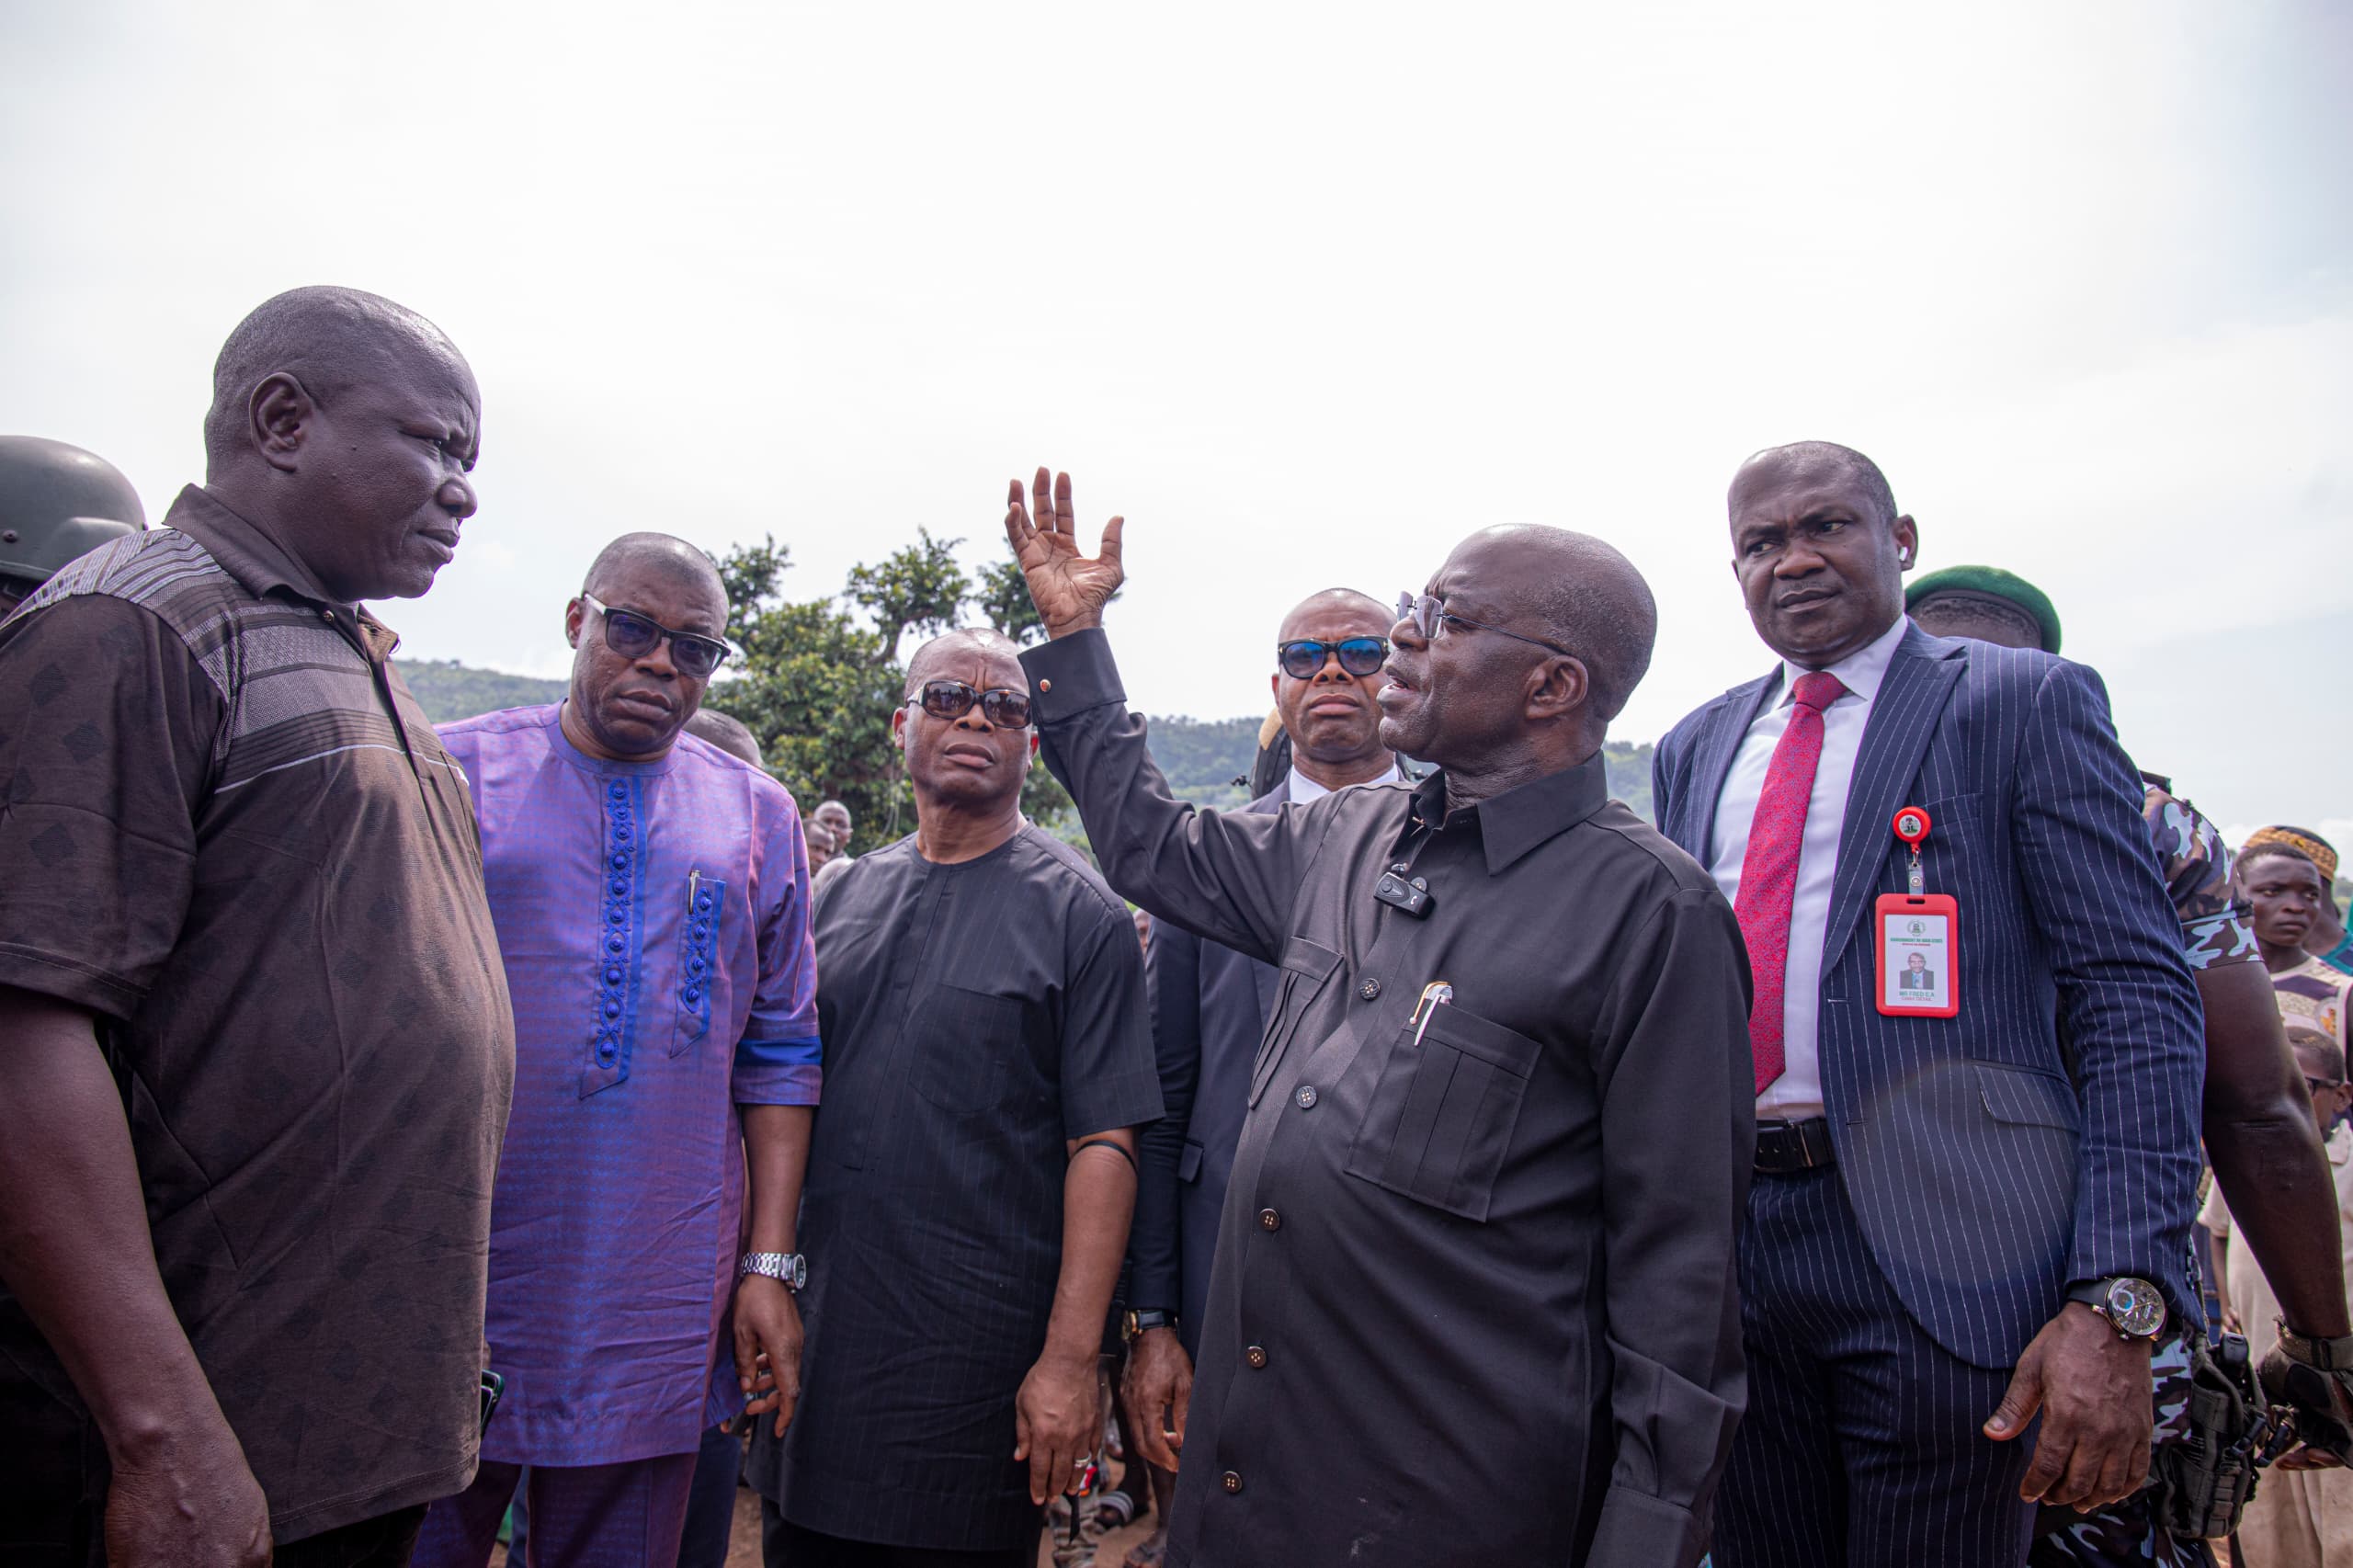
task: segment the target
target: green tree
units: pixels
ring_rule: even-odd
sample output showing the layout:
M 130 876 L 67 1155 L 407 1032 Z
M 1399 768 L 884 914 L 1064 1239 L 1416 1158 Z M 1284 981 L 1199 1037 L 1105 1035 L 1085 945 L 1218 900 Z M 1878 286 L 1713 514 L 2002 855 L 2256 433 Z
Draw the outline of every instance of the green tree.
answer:
M 925 530 L 917 541 L 874 564 L 853 567 L 842 595 L 809 600 L 793 600 L 783 590 L 790 551 L 771 539 L 731 549 L 719 563 L 731 602 L 730 635 L 745 653 L 706 694 L 707 705 L 744 721 L 758 740 L 768 767 L 808 811 L 825 799 L 844 800 L 858 824 L 854 853 L 890 842 L 914 827 L 913 797 L 890 729 L 892 712 L 904 699 L 908 634 L 922 640 L 964 623 L 968 604 L 998 629 L 1025 641 L 1006 589 L 1019 593 L 1018 610 L 1029 611 L 1026 588 L 1011 561 L 984 569 L 977 605 L 973 581 L 953 558 L 961 539 L 936 540 Z M 1040 764 L 1025 780 L 1023 809 L 1040 824 L 1060 832 L 1075 826 L 1068 797 Z

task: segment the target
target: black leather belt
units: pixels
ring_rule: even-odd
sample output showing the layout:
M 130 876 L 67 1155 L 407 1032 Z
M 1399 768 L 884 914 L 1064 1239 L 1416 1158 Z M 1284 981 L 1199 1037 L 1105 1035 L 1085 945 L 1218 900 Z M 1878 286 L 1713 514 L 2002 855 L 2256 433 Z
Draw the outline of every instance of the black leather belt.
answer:
M 1802 1121 L 1770 1120 L 1757 1123 L 1755 1170 L 1767 1174 L 1789 1174 L 1836 1164 L 1836 1156 L 1826 1117 L 1813 1117 Z

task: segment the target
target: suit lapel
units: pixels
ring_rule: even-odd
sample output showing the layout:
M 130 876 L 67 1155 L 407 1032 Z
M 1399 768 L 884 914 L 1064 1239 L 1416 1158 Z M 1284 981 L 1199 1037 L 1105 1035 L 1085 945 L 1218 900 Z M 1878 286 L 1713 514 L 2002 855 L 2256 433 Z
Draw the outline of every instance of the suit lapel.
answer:
M 1932 639 L 1914 626 L 1902 640 L 1871 707 L 1848 794 L 1824 949 L 1824 974 L 1835 964 L 1894 844 L 1891 822 L 1904 801 L 1952 692 L 1967 665 L 1965 643 Z
M 1703 725 L 1693 760 L 1691 792 L 1686 809 L 1687 820 L 1695 824 L 1695 836 L 1684 847 L 1705 867 L 1712 862 L 1714 824 L 1718 804 L 1731 767 L 1748 729 L 1777 684 L 1780 671 L 1724 693 Z

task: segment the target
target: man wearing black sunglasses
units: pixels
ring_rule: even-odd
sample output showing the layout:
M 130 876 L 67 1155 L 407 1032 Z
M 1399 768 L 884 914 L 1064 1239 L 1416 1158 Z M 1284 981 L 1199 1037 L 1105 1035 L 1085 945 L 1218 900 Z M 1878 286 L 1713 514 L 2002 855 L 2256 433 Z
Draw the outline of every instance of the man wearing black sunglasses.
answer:
M 1164 920 L 1280 968 L 1227 1192 L 1166 1562 L 1174 1568 L 1462 1568 L 1513 1562 L 1688 1568 L 1706 1547 L 1714 1483 L 1745 1398 L 1733 1257 L 1754 1141 L 1744 952 L 1732 910 L 1697 863 L 1607 795 L 1601 743 L 1648 664 L 1655 609 L 1633 566 L 1602 541 L 1543 527 L 1489 528 L 1461 541 L 1394 627 L 1379 701 L 1382 744 L 1442 769 L 1413 790 L 1355 789 L 1274 814 L 1196 811 L 1172 798 L 1125 703 L 1099 619 L 1122 574 L 1117 517 L 1093 560 L 1078 553 L 1067 480 L 1039 472 L 1031 508 L 1013 486 L 1006 529 L 1051 642 L 1024 653 L 1048 762 L 1072 790 L 1108 881 Z
M 756 764 L 686 732 L 726 650 L 727 595 L 711 559 L 685 540 L 639 532 L 601 551 L 564 615 L 574 666 L 564 702 L 465 719 L 441 731 L 476 803 L 485 882 L 516 1015 L 516 1085 L 492 1206 L 486 1337 L 506 1392 L 471 1487 L 433 1506 L 416 1549 L 417 1568 L 482 1568 L 525 1466 L 532 1562 L 577 1568 L 615 1562 L 665 1568 L 677 1558 L 697 1472 L 732 1474 L 739 1417 L 779 1426 L 791 1418 L 802 1335 L 793 1293 L 834 1259 L 803 1259 L 795 1223 L 821 1075 L 805 845 L 794 801 Z
M 1144 1134 L 1134 1232 L 1128 1331 L 1133 1343 L 1125 1382 L 1129 1406 L 1142 1427 L 1130 1439 L 1145 1460 L 1173 1471 L 1182 1440 L 1221 1210 L 1246 1108 L 1250 1071 L 1280 978 L 1275 967 L 1172 925 L 1162 929 L 1148 957 L 1155 1044 L 1169 1113 Z M 1351 786 L 1396 782 L 1398 760 L 1381 742 L 1377 702 L 1393 617 L 1377 601 L 1355 590 L 1334 588 L 1316 593 L 1289 612 L 1279 629 L 1270 686 L 1290 753 L 1287 777 L 1246 809 L 1271 814 Z
M 949 632 L 915 653 L 892 724 L 916 801 L 915 833 L 857 858 L 825 891 L 815 928 L 828 1078 L 802 1211 L 804 1245 L 831 1263 L 806 1293 L 807 1356 L 799 1415 L 779 1442 L 764 1423 L 756 1432 L 748 1473 L 761 1494 L 767 1568 L 1028 1567 L 1038 1556 L 1041 1504 L 1071 1489 L 1100 1438 L 1097 1355 L 1133 1205 L 1136 1129 L 1160 1117 L 1138 941 L 1126 909 L 1075 852 L 1023 818 L 1019 795 L 1035 745 L 1029 687 L 1009 640 L 985 631 Z

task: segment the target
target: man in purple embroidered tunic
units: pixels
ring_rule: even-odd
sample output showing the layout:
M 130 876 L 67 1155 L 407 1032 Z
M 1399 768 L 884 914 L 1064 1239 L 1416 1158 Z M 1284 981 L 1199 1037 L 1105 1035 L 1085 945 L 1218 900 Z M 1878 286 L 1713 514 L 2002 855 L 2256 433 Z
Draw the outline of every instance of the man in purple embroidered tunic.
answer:
M 443 742 L 467 770 L 483 831 L 485 880 L 517 1012 L 517 1088 L 493 1208 L 487 1336 L 506 1401 L 487 1429 L 476 1483 L 429 1514 L 415 1561 L 428 1568 L 482 1565 L 524 1465 L 535 1564 L 666 1566 L 676 1561 L 699 1444 L 711 1426 L 747 1410 L 788 1421 L 797 1396 L 801 1341 L 794 1230 L 820 1074 L 805 857 L 795 802 L 766 773 L 682 731 L 722 658 L 728 601 L 709 557 L 667 535 L 631 534 L 607 547 L 566 612 L 566 634 L 577 651 L 569 699 L 559 706 L 506 710 L 447 726 Z M 748 1249 L 738 1267 L 739 1221 L 748 1208 Z

